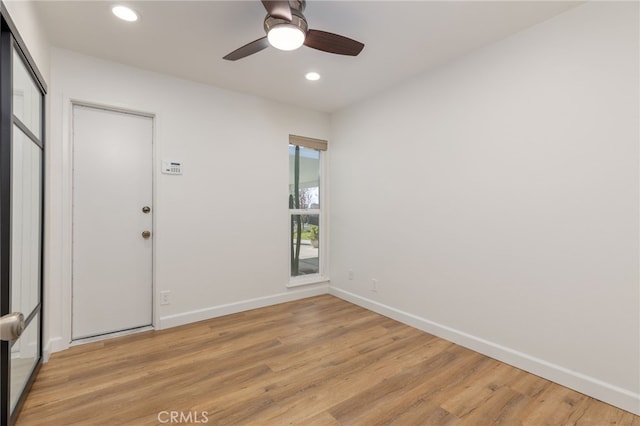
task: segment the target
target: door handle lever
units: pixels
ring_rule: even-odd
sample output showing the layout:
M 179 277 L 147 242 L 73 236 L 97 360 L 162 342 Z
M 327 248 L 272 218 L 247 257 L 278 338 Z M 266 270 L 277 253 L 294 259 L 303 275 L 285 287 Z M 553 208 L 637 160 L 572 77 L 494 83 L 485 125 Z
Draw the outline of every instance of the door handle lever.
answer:
M 11 341 L 18 339 L 22 333 L 25 325 L 24 320 L 24 315 L 21 313 L 12 313 L 0 317 L 0 340 Z

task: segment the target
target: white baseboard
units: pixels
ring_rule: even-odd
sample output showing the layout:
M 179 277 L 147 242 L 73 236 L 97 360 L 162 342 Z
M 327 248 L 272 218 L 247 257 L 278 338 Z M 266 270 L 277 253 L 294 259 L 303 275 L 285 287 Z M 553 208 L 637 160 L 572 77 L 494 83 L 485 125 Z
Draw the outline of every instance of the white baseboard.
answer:
M 158 322 L 157 329 L 164 329 L 231 314 L 287 302 L 328 293 L 328 284 L 321 284 L 302 289 L 298 288 L 294 291 L 290 291 L 268 296 L 246 300 L 182 313 L 178 314 L 161 317 Z
M 597 379 L 526 354 L 437 323 L 360 296 L 336 287 L 329 287 L 329 293 L 337 297 L 398 321 L 465 347 L 539 376 L 640 416 L 640 394 L 615 386 Z
M 53 338 L 50 338 L 44 347 L 43 352 L 43 363 L 47 363 L 51 354 L 57 352 L 68 349 L 69 343 L 65 344 L 62 337 L 57 337 Z

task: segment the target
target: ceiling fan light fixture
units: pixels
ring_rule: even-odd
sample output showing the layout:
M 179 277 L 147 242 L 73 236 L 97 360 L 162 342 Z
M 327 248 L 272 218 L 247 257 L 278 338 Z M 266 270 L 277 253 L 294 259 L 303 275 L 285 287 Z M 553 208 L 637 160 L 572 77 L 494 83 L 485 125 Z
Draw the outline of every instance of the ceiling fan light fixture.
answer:
M 305 34 L 302 29 L 292 24 L 284 23 L 275 26 L 269 29 L 267 36 L 269 43 L 274 47 L 280 50 L 289 51 L 297 49 L 302 46 L 305 40 Z

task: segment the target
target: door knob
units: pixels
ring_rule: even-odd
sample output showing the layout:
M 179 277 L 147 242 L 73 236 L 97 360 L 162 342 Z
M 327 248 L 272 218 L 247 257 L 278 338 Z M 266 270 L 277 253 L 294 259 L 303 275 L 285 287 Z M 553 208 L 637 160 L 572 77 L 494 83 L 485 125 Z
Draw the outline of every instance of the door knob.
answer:
M 147 230 L 146 230 L 141 233 L 143 234 L 141 234 L 144 239 L 148 239 L 151 235 L 151 232 Z
M 24 329 L 25 324 L 24 321 L 24 315 L 21 313 L 11 313 L 13 314 L 8 314 L 0 318 L 0 340 L 11 341 L 15 340 L 20 337 Z
M 145 206 L 142 208 L 142 212 L 145 213 L 145 214 L 150 212 L 151 210 L 149 206 Z

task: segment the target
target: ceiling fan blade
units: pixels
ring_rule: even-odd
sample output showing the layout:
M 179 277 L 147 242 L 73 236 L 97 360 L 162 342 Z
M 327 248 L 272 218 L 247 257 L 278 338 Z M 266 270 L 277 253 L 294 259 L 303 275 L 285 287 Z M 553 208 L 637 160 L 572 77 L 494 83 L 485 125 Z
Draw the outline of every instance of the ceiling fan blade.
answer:
M 356 56 L 361 52 L 364 47 L 364 44 L 346 37 L 323 31 L 310 29 L 307 34 L 303 44 L 309 47 L 331 53 L 352 56 Z
M 262 0 L 262 3 L 270 16 L 277 18 L 283 19 L 287 21 L 292 21 L 292 16 L 291 11 L 288 0 Z
M 240 59 L 258 52 L 268 47 L 269 43 L 267 37 L 265 36 L 241 47 L 223 57 L 223 59 L 233 61 Z

